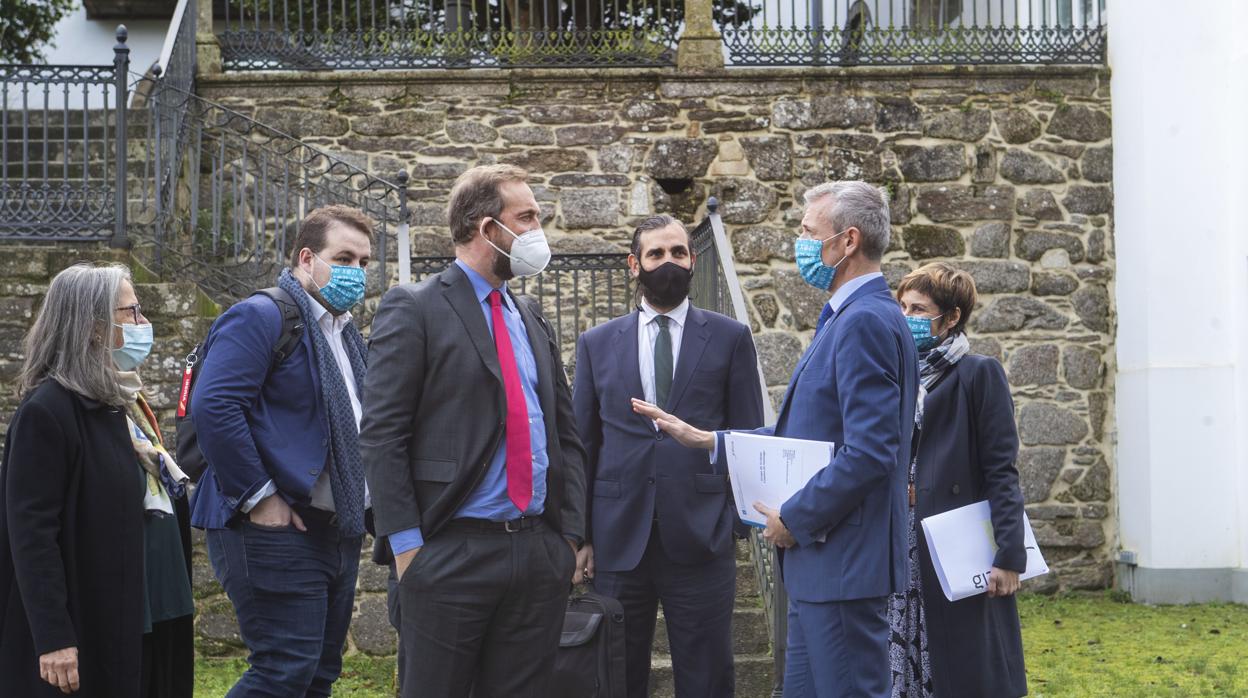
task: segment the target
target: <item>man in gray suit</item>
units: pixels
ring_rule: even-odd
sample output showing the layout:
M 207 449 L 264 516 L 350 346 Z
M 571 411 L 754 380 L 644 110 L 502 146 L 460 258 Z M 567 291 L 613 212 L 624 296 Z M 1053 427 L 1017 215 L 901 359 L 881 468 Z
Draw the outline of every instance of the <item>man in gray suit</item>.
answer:
M 508 279 L 540 273 L 550 258 L 537 204 L 522 169 L 502 164 L 474 168 L 461 175 L 452 189 L 448 214 L 457 259 L 447 270 L 420 283 L 392 288 L 384 297 L 373 321 L 360 441 L 374 508 L 379 558 L 393 554 L 402 656 L 400 675 L 403 696 L 535 698 L 546 695 L 568 595 L 584 533 L 584 452 L 576 433 L 569 390 L 557 345 L 535 302 L 514 296 L 507 288 Z

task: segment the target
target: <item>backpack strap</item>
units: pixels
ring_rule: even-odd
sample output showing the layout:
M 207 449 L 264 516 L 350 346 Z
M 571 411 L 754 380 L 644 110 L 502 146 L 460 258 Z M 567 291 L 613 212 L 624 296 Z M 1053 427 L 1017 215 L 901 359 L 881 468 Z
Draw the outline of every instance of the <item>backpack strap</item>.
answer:
M 277 305 L 282 317 L 282 329 L 273 351 L 273 366 L 279 365 L 294 351 L 302 337 L 304 329 L 304 322 L 298 305 L 288 292 L 279 287 L 271 287 L 256 291 L 253 295 L 262 294 L 268 297 Z

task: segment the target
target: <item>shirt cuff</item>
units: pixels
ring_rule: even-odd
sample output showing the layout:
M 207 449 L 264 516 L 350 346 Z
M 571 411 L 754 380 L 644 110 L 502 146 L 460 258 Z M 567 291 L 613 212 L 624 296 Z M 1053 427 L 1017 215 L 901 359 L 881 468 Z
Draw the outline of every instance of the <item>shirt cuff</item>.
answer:
M 720 443 L 727 432 L 725 431 L 717 431 L 715 434 L 715 440 L 714 445 L 709 452 L 709 460 L 712 465 L 718 461 Z
M 250 498 L 244 502 L 240 509 L 241 513 L 248 513 L 264 499 L 277 493 L 277 489 L 274 482 L 270 480 L 257 492 Z
M 424 542 L 420 527 L 416 527 L 389 534 L 388 539 L 392 552 L 396 556 L 401 554 L 423 546 Z

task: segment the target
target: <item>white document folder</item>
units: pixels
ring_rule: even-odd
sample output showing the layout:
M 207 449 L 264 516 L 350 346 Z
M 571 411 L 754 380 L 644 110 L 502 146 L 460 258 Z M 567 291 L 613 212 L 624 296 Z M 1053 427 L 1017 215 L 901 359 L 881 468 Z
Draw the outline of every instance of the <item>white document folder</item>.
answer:
M 834 451 L 832 442 L 815 441 L 732 432 L 725 435 L 724 444 L 732 489 L 739 516 L 744 523 L 763 528 L 767 520 L 752 507 L 756 501 L 777 509 L 799 490 L 819 471 L 831 462 Z
M 922 526 L 936 573 L 944 593 L 951 602 L 986 592 L 990 572 L 997 548 L 993 532 L 990 506 L 986 500 L 922 519 Z M 1047 574 L 1049 569 L 1041 553 L 1029 521 L 1024 513 L 1024 542 L 1027 554 L 1026 571 L 1020 575 L 1020 581 Z

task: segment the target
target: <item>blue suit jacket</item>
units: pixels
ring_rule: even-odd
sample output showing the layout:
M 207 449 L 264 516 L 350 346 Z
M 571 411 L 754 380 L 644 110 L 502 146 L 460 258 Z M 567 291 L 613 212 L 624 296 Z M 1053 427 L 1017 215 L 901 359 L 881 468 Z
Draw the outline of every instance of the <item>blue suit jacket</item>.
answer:
M 903 316 L 884 279 L 876 277 L 854 292 L 816 335 L 796 367 L 775 426 L 758 431 L 778 436 L 835 442 L 836 452 L 830 464 L 781 507 L 781 517 L 799 544 L 784 552 L 783 578 L 791 598 L 807 602 L 842 601 L 878 597 L 903 590 L 907 577 L 907 481 L 918 386 L 917 351 Z
M 644 398 L 639 369 L 638 311 L 586 331 L 578 340 L 573 402 L 578 429 L 587 452 L 586 473 L 589 503 L 587 537 L 595 546 L 595 568 L 608 572 L 633 570 L 641 559 L 650 536 L 653 515 L 658 512 L 662 545 L 669 556 L 692 565 L 732 551 L 732 529 L 736 519 L 725 470 L 712 466 L 703 450 L 687 449 L 654 428 L 652 422 L 632 411 L 631 397 Z M 762 400 L 755 349 L 748 327 L 722 315 L 690 306 L 676 363 L 668 410 L 690 424 L 709 430 L 754 428 L 762 424 Z
M 288 358 L 271 370 L 273 349 L 283 328 L 278 306 L 268 297 L 256 294 L 230 307 L 214 324 L 205 342 L 204 354 L 191 398 L 190 413 L 207 466 L 198 484 L 192 505 L 192 526 L 209 529 L 224 528 L 240 507 L 272 478 L 280 494 L 291 502 L 307 502 L 315 481 L 329 460 L 329 427 L 309 333 L 317 328 L 305 328 L 302 340 Z

